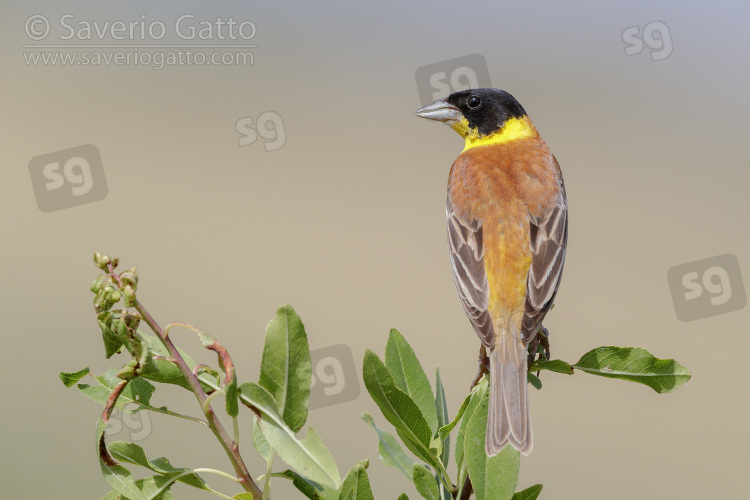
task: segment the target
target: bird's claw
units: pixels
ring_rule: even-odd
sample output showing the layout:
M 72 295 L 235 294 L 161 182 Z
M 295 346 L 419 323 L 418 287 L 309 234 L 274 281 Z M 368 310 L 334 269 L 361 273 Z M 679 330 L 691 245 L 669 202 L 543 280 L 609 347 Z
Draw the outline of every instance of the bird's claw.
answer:
M 484 345 L 481 345 L 480 351 L 478 359 L 479 365 L 479 370 L 476 377 L 470 386 L 472 390 L 479 382 L 484 375 L 489 372 L 489 366 L 490 362 Z
M 536 335 L 531 341 L 529 345 L 529 353 L 528 362 L 530 366 L 536 359 L 544 360 L 550 360 L 549 330 L 541 325 Z M 538 349 L 541 344 L 544 353 L 539 353 Z

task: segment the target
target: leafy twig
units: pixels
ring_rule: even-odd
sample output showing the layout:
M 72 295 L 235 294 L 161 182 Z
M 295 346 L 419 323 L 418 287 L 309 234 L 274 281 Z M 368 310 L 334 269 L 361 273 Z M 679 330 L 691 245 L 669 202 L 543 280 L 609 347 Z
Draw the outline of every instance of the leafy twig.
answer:
M 143 319 L 159 338 L 182 373 L 186 379 L 202 408 L 205 406 L 205 412 L 209 427 L 221 443 L 234 468 L 240 483 L 246 491 L 250 492 L 256 500 L 261 500 L 262 492 L 252 478 L 240 454 L 237 443 L 230 437 L 210 405 L 206 405 L 207 397 L 196 376 L 188 366 L 177 349 L 164 331 L 139 301 L 135 299 L 135 307 Z

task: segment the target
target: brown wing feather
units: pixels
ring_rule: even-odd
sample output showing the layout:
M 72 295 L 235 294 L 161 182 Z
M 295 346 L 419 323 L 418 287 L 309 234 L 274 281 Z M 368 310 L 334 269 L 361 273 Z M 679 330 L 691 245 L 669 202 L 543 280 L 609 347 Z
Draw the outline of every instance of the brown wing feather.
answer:
M 532 253 L 532 259 L 527 278 L 527 286 L 524 315 L 522 321 L 522 338 L 527 342 L 531 340 L 541 326 L 543 318 L 551 307 L 561 279 L 566 251 L 567 237 L 567 204 L 564 186 L 561 181 L 557 202 L 547 213 L 540 217 L 531 217 L 530 228 L 530 249 Z
M 448 232 L 448 240 L 455 284 L 459 297 L 467 315 L 484 346 L 493 348 L 495 339 L 495 332 L 488 309 L 489 299 L 489 288 L 484 261 L 484 256 L 482 222 L 477 220 L 463 220 L 454 213 L 449 195 L 446 210 Z

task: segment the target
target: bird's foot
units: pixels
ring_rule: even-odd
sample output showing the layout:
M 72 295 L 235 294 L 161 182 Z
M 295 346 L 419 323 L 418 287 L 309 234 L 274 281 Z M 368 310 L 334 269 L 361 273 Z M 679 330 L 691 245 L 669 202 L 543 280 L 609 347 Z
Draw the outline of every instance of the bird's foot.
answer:
M 476 377 L 470 386 L 472 390 L 479 382 L 484 375 L 489 372 L 489 367 L 490 361 L 485 348 L 482 344 L 480 351 L 478 359 L 479 365 L 479 370 Z
M 541 325 L 536 335 L 529 344 L 528 362 L 530 366 L 535 360 L 550 360 L 549 330 Z M 539 348 L 541 345 L 543 352 L 540 352 Z

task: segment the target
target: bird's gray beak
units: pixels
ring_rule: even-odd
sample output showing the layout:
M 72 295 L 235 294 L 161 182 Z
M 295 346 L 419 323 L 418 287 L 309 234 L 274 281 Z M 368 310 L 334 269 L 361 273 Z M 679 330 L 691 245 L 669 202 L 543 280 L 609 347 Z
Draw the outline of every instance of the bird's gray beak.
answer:
M 431 120 L 450 123 L 458 122 L 462 117 L 461 111 L 456 107 L 441 99 L 421 108 L 414 113 L 416 116 Z

